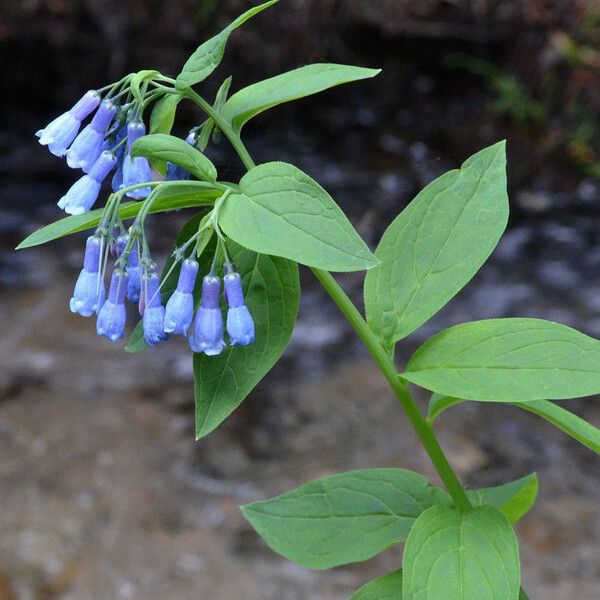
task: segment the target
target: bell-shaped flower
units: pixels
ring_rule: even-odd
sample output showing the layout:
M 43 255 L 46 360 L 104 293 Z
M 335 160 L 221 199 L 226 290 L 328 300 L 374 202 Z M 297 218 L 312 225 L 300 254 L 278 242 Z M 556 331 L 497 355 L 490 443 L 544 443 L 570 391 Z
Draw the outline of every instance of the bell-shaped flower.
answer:
M 185 259 L 182 264 L 178 281 L 177 287 L 167 302 L 164 323 L 164 331 L 167 333 L 173 333 L 186 336 L 193 319 L 194 306 L 193 291 L 199 267 L 198 262 L 192 259 Z
M 164 331 L 164 323 L 165 309 L 162 303 L 160 288 L 160 277 L 157 273 L 153 272 L 145 275 L 142 279 L 142 285 L 146 301 L 143 316 L 143 324 L 144 338 L 147 344 L 152 346 L 169 337 Z
M 88 175 L 85 175 L 75 182 L 63 197 L 58 201 L 58 206 L 63 209 L 68 213 L 74 215 L 82 214 L 90 210 L 99 195 L 101 184 L 104 179 L 115 165 L 115 157 L 113 153 L 109 152 L 103 152 L 94 164 Z
M 141 289 L 141 277 L 142 279 L 141 268 L 139 262 L 139 249 L 138 242 L 136 239 L 132 246 L 131 251 L 128 257 L 127 270 L 130 276 L 127 293 L 128 299 L 133 303 L 139 302 Z
M 151 181 L 152 177 L 151 169 L 148 160 L 144 157 L 139 156 L 135 157 L 130 156 L 131 147 L 136 140 L 145 135 L 146 131 L 145 125 L 141 122 L 137 121 L 131 121 L 127 127 L 127 145 L 128 149 L 123 161 L 123 181 L 122 186 L 127 187 Z M 138 200 L 147 197 L 151 191 L 151 187 L 142 187 L 130 191 L 125 194 L 129 197 Z
M 126 272 L 120 269 L 116 269 L 112 275 L 108 297 L 100 309 L 97 322 L 97 334 L 108 338 L 111 342 L 115 343 L 123 337 L 126 319 L 125 297 L 126 293 L 129 276 Z
M 77 313 L 86 317 L 98 312 L 105 299 L 105 287 L 101 272 L 102 253 L 104 246 L 104 239 L 98 236 L 94 235 L 87 238 L 83 269 L 78 276 L 73 295 L 70 301 L 70 309 L 73 313 Z
M 220 282 L 219 278 L 213 275 L 208 275 L 203 278 L 202 287 L 201 305 L 197 312 L 189 338 L 189 344 L 191 349 L 195 352 L 203 352 L 210 356 L 219 354 L 226 345 L 223 338 L 224 328 L 223 320 L 219 304 L 220 294 Z
M 238 272 L 232 272 L 224 275 L 224 284 L 225 294 L 229 307 L 227 313 L 226 325 L 231 345 L 241 345 L 245 346 L 251 344 L 255 339 L 255 328 L 253 319 L 246 305 L 245 305 L 241 278 Z
M 88 91 L 69 111 L 61 115 L 48 124 L 45 128 L 38 131 L 36 135 L 39 139 L 39 144 L 48 146 L 51 153 L 59 157 L 64 156 L 68 148 L 76 137 L 83 120 L 96 109 L 100 101 L 100 97 L 98 93 L 94 91 Z
M 104 100 L 100 105 L 96 113 L 89 124 L 80 132 L 66 153 L 67 164 L 72 168 L 80 168 L 86 173 L 88 173 L 102 152 L 105 144 L 104 139 L 106 131 L 112 120 L 116 112 L 117 108 L 116 104 L 110 100 Z

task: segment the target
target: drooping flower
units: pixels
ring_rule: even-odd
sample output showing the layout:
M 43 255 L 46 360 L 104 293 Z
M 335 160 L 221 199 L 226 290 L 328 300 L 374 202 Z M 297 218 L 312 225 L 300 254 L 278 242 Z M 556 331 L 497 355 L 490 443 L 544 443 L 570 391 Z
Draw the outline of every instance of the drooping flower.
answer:
M 112 275 L 108 297 L 99 311 L 97 323 L 97 334 L 108 338 L 111 342 L 115 343 L 123 337 L 126 319 L 125 298 L 129 276 L 126 272 L 121 269 L 115 269 Z
M 67 163 L 72 168 L 80 168 L 86 173 L 88 173 L 100 155 L 103 150 L 105 133 L 113 118 L 117 110 L 116 104 L 110 100 L 104 100 L 99 107 L 91 122 L 78 135 L 66 153 Z
M 131 121 L 127 127 L 127 153 L 123 160 L 123 181 L 122 186 L 127 187 L 150 181 L 152 177 L 150 166 L 148 160 L 144 157 L 139 156 L 135 157 L 130 156 L 131 147 L 135 141 L 146 134 L 146 127 L 141 121 Z M 151 187 L 141 187 L 126 193 L 127 196 L 137 200 L 145 198 L 150 194 Z
M 140 301 L 141 281 L 141 270 L 139 262 L 139 249 L 138 242 L 136 239 L 132 246 L 131 251 L 128 257 L 127 270 L 130 276 L 127 293 L 127 297 L 132 303 L 136 303 Z
M 185 259 L 182 264 L 177 287 L 167 302 L 164 323 L 164 331 L 168 333 L 173 333 L 186 336 L 193 319 L 194 306 L 193 291 L 199 267 L 198 262 L 192 259 Z
M 59 157 L 64 156 L 68 148 L 76 137 L 83 120 L 96 109 L 100 101 L 100 95 L 94 91 L 88 91 L 68 112 L 64 113 L 52 121 L 43 129 L 39 130 L 36 134 L 41 145 L 47 145 L 51 153 Z
M 142 287 L 144 291 L 145 303 L 145 309 L 143 315 L 143 324 L 144 338 L 146 343 L 152 346 L 169 337 L 164 331 L 164 323 L 165 309 L 162 303 L 160 288 L 160 277 L 155 271 L 144 275 L 142 279 Z
M 229 307 L 227 313 L 226 325 L 231 345 L 241 345 L 245 346 L 251 344 L 255 339 L 255 328 L 253 319 L 244 301 L 242 282 L 240 275 L 236 272 L 230 272 L 224 276 L 224 284 L 225 294 Z
M 224 328 L 222 314 L 219 306 L 220 292 L 220 282 L 219 278 L 213 275 L 208 275 L 203 278 L 202 288 L 201 305 L 197 312 L 189 338 L 189 344 L 191 349 L 195 352 L 203 352 L 210 356 L 219 354 L 226 345 L 223 338 Z
M 184 168 L 176 164 L 171 162 L 167 162 L 167 168 L 166 173 L 165 180 L 169 181 L 182 180 L 186 180 L 190 178 L 190 172 Z M 185 140 L 189 145 L 195 146 L 196 142 L 196 136 L 194 132 L 190 132 Z
M 74 215 L 82 214 L 88 211 L 96 201 L 101 187 L 101 183 L 115 165 L 115 157 L 112 152 L 104 151 L 94 164 L 89 173 L 85 175 L 75 182 L 63 197 L 58 201 L 58 206 L 63 209 L 68 213 Z
M 87 238 L 83 269 L 78 276 L 73 295 L 70 301 L 70 309 L 73 313 L 77 313 L 86 317 L 98 312 L 99 308 L 104 302 L 106 293 L 104 282 L 101 276 L 101 260 L 104 244 L 103 238 L 94 235 Z

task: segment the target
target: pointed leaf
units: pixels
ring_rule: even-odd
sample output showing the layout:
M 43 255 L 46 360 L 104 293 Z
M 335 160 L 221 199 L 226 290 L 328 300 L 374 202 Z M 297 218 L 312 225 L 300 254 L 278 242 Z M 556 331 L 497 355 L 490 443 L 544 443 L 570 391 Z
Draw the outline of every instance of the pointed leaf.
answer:
M 469 512 L 463 513 L 454 508 L 442 506 L 433 506 L 419 516 L 408 537 L 403 555 L 403 600 L 517 600 L 519 595 L 520 571 L 518 546 L 513 530 L 508 520 L 499 510 L 490 506 L 477 507 Z
M 231 414 L 277 361 L 288 344 L 298 311 L 300 292 L 297 264 L 284 259 L 255 253 L 230 243 L 228 250 L 242 277 L 247 305 L 254 319 L 256 331 L 256 341 L 248 346 L 228 346 L 219 356 L 194 355 L 195 392 L 196 404 L 196 438 L 205 436 L 218 426 L 225 418 Z
M 506 173 L 505 142 L 500 142 L 481 151 L 469 158 L 460 169 L 448 172 L 427 186 L 387 228 L 375 253 L 381 263 L 367 275 L 365 283 L 365 304 L 368 322 L 388 347 L 413 332 L 446 304 L 476 273 L 492 252 L 505 229 L 508 217 L 508 201 L 506 189 Z
M 591 395 L 600 392 L 600 342 L 564 325 L 539 319 L 510 318 L 470 322 L 450 328 L 436 335 L 420 347 L 410 359 L 403 377 L 416 384 L 440 394 L 466 399 L 485 401 L 525 402 L 549 397 L 559 399 Z
M 369 582 L 354 593 L 350 600 L 402 600 L 402 570 L 398 570 L 383 576 Z
M 377 261 L 336 203 L 320 185 L 293 165 L 281 162 L 273 162 L 260 165 L 250 170 L 240 181 L 239 192 L 228 197 L 221 208 L 219 223 L 226 234 L 241 245 L 254 251 L 288 258 L 306 265 L 334 271 L 355 271 L 373 267 Z
M 464 402 L 464 400 L 457 398 L 441 395 L 443 394 L 433 393 L 430 399 L 428 409 L 427 421 L 432 424 L 439 415 L 447 409 L 457 404 Z
M 400 469 L 384 468 L 359 470 L 319 479 L 272 499 L 247 505 L 242 508 L 244 515 L 274 551 L 308 568 L 323 569 L 368 559 L 390 546 L 405 539 L 416 518 L 425 510 L 436 503 L 449 504 L 450 500 L 446 493 L 429 485 L 423 475 Z
M 241 15 L 220 33 L 200 45 L 185 64 L 176 81 L 176 88 L 182 89 L 193 85 L 202 81 L 211 74 L 220 63 L 223 57 L 227 41 L 231 32 L 253 16 L 277 2 L 279 0 L 271 0 L 260 5 L 253 7 Z
M 372 69 L 346 65 L 325 63 L 308 65 L 299 68 L 253 84 L 235 93 L 225 104 L 222 111 L 222 116 L 230 122 L 235 130 L 239 132 L 247 121 L 264 111 L 280 104 L 318 93 L 338 85 L 373 77 L 379 73 L 381 69 Z
M 167 161 L 181 166 L 199 179 L 214 182 L 217 177 L 217 171 L 212 162 L 202 153 L 184 140 L 174 136 L 163 134 L 149 134 L 140 138 L 132 145 L 131 156 L 144 156 L 152 160 Z

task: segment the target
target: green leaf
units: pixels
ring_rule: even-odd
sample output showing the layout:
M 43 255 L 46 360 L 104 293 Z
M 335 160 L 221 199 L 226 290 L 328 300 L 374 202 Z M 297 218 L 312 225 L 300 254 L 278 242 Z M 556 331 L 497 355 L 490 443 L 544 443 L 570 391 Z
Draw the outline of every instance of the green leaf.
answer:
M 233 95 L 225 104 L 222 111 L 222 116 L 229 121 L 238 133 L 247 121 L 262 112 L 277 105 L 314 94 L 338 85 L 373 77 L 379 73 L 381 69 L 372 69 L 346 65 L 324 63 L 304 66 L 256 83 L 244 88 Z
M 368 559 L 390 546 L 405 539 L 418 516 L 425 510 L 436 503 L 448 504 L 450 500 L 446 493 L 429 485 L 422 475 L 401 469 L 383 468 L 358 470 L 319 479 L 273 499 L 247 505 L 242 508 L 244 515 L 274 551 L 307 568 L 323 569 Z
M 150 119 L 150 126 L 149 133 L 153 134 L 157 133 L 170 134 L 172 129 L 178 104 L 182 98 L 182 94 L 167 94 L 156 102 L 153 108 Z M 166 175 L 167 163 L 163 160 L 153 159 L 151 162 L 153 167 L 163 175 Z
M 150 213 L 156 213 L 187 208 L 213 205 L 215 199 L 222 195 L 222 190 L 202 188 L 194 185 L 193 182 L 169 182 L 168 186 L 160 188 L 156 200 L 150 209 Z M 98 208 L 82 215 L 69 216 L 48 225 L 32 233 L 19 244 L 16 249 L 24 249 L 36 246 L 78 232 L 96 227 L 100 221 L 105 208 Z M 131 201 L 121 204 L 119 211 L 120 216 L 124 219 L 134 218 L 142 207 L 142 202 Z
M 131 156 L 144 156 L 152 160 L 167 161 L 179 165 L 201 180 L 206 180 L 212 182 L 216 181 L 217 175 L 216 169 L 212 162 L 202 153 L 184 140 L 174 136 L 163 134 L 148 134 L 135 141 L 131 149 Z
M 224 203 L 220 212 L 219 223 L 226 234 L 241 245 L 257 252 L 285 257 L 306 265 L 334 271 L 356 271 L 373 267 L 378 262 L 335 202 L 319 184 L 293 165 L 281 162 L 269 162 L 253 168 L 241 179 L 238 194 L 232 194 Z
M 523 517 L 533 506 L 537 497 L 538 491 L 538 480 L 536 474 L 534 473 L 515 481 L 502 485 L 474 490 L 467 491 L 468 497 L 475 506 L 486 505 L 491 505 L 499 509 L 509 520 L 513 524 Z
M 161 290 L 161 295 L 164 306 L 176 288 L 179 275 L 179 268 L 172 269 L 174 262 L 174 257 L 172 253 L 168 258 L 163 269 L 161 276 L 162 285 Z M 197 232 L 201 221 L 205 218 L 207 211 L 203 209 L 193 216 L 182 228 L 176 240 L 174 249 L 180 246 L 192 237 Z M 145 349 L 148 347 L 144 339 L 143 330 L 143 321 L 140 319 L 132 332 L 125 350 L 130 353 L 136 353 Z M 195 299 L 199 300 L 201 281 L 200 277 L 198 277 L 194 291 Z M 202 272 L 206 272 L 211 267 L 204 264 Z
M 235 410 L 248 394 L 279 359 L 287 345 L 296 320 L 300 296 L 298 268 L 294 262 L 253 252 L 229 242 L 228 250 L 242 277 L 244 290 L 246 294 L 246 303 L 255 322 L 256 341 L 248 346 L 228 346 L 219 356 L 194 355 L 195 392 L 196 404 L 196 435 L 198 439 L 207 435 Z
M 600 392 L 600 342 L 564 325 L 539 319 L 510 318 L 471 322 L 452 327 L 436 335 L 420 347 L 410 359 L 403 377 L 416 384 L 440 394 L 466 399 L 484 401 L 525 402 L 549 397 L 558 399 L 585 396 Z
M 415 330 L 445 305 L 476 273 L 492 252 L 505 229 L 508 217 L 508 201 L 506 189 L 506 173 L 505 142 L 500 142 L 473 155 L 459 169 L 446 173 L 424 188 L 386 230 L 375 253 L 381 264 L 367 274 L 365 285 L 365 305 L 368 323 L 389 347 Z
M 442 506 L 433 506 L 419 516 L 408 537 L 403 555 L 403 600 L 517 600 L 519 593 L 520 571 L 518 546 L 513 530 L 508 520 L 498 509 L 488 506 L 478 507 L 471 511 L 463 513 L 454 508 Z
M 205 150 L 208 144 L 211 135 L 215 126 L 213 119 L 209 117 L 202 125 L 199 133 L 197 137 L 197 145 L 201 151 Z M 232 80 L 231 76 L 224 80 L 216 94 L 214 103 L 213 104 L 213 108 L 219 115 L 227 98 L 227 96 Z
M 279 0 L 271 0 L 260 5 L 253 7 L 241 15 L 221 32 L 200 45 L 187 61 L 184 66 L 176 81 L 176 87 L 179 89 L 184 89 L 202 81 L 210 75 L 220 63 L 223 57 L 227 41 L 230 33 L 256 14 L 276 3 Z
M 523 589 L 521 587 L 520 592 L 520 594 L 518 600 L 529 600 L 529 598 Z
M 156 70 L 143 70 L 134 74 L 129 81 L 130 90 L 136 100 L 140 102 L 142 101 L 141 89 L 141 85 L 145 80 L 153 78 L 160 75 L 160 72 Z
M 401 569 L 373 580 L 367 583 L 353 594 L 350 600 L 402 600 L 402 571 Z
M 445 396 L 434 392 L 431 397 L 429 403 L 427 420 L 431 425 L 439 415 L 447 409 L 457 404 L 464 402 L 464 400 L 457 398 Z

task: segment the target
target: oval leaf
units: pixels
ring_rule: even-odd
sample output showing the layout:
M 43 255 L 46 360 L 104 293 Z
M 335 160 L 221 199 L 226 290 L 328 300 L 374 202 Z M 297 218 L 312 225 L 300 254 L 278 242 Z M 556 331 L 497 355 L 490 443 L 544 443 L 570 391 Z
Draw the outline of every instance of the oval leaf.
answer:
M 159 188 L 156 200 L 150 208 L 150 213 L 156 213 L 187 208 L 213 205 L 215 199 L 222 195 L 222 190 L 213 189 L 195 186 L 193 182 L 185 182 L 169 182 L 168 186 Z M 95 227 L 99 224 L 105 208 L 99 208 L 84 214 L 68 216 L 46 226 L 32 233 L 19 244 L 16 249 L 24 249 L 43 244 L 56 239 Z M 135 218 L 142 206 L 141 202 L 132 201 L 121 204 L 119 212 L 122 219 Z
M 402 570 L 398 570 L 369 582 L 354 593 L 350 600 L 402 600 Z
M 373 267 L 377 261 L 336 203 L 320 185 L 293 165 L 281 162 L 272 162 L 260 165 L 250 170 L 240 181 L 240 193 L 231 195 L 224 203 L 220 213 L 219 223 L 226 234 L 241 245 L 255 251 L 288 258 L 308 266 L 335 271 L 356 271 Z
M 450 328 L 436 335 L 420 347 L 411 358 L 403 376 L 410 381 L 440 394 L 466 399 L 485 401 L 525 402 L 549 397 L 558 399 L 585 396 L 600 392 L 600 342 L 565 325 L 538 319 L 511 318 L 470 322 Z
M 492 252 L 505 229 L 508 217 L 508 200 L 506 188 L 506 173 L 505 142 L 500 142 L 479 152 L 468 159 L 460 169 L 448 172 L 424 188 L 386 230 L 375 253 L 381 264 L 367 274 L 365 285 L 365 304 L 367 319 L 372 329 L 390 346 L 415 330 L 445 305 L 476 273 Z
M 534 473 L 515 481 L 502 485 L 474 490 L 469 490 L 467 494 L 472 503 L 476 506 L 485 505 L 491 505 L 499 509 L 509 520 L 513 524 L 525 515 L 533 506 L 537 497 L 538 491 L 538 480 L 536 474 Z
M 332 87 L 346 83 L 373 77 L 379 73 L 381 69 L 372 69 L 346 65 L 324 63 L 304 66 L 256 83 L 244 88 L 233 95 L 225 104 L 222 111 L 222 116 L 230 122 L 235 130 L 239 132 L 247 121 L 264 111 L 277 105 L 318 93 Z
M 148 134 L 135 141 L 131 149 L 131 156 L 143 156 L 153 161 L 167 161 L 181 166 L 199 179 L 214 182 L 217 177 L 217 171 L 212 162 L 203 154 L 187 142 L 177 137 L 165 134 Z
M 198 47 L 185 64 L 176 81 L 176 88 L 182 89 L 193 85 L 202 81 L 211 74 L 220 63 L 223 57 L 227 41 L 231 32 L 253 16 L 277 2 L 279 0 L 271 0 L 250 9 L 241 15 L 220 33 L 205 42 Z
M 194 355 L 196 418 L 196 435 L 198 439 L 208 434 L 236 409 L 248 394 L 272 367 L 280 357 L 287 345 L 296 320 L 300 296 L 298 268 L 294 262 L 280 258 L 257 254 L 233 244 L 228 244 L 229 252 L 241 275 L 246 296 L 246 303 L 254 319 L 256 331 L 256 341 L 248 346 L 228 346 L 219 356 Z
M 353 471 L 319 479 L 273 499 L 247 505 L 242 508 L 244 515 L 274 551 L 307 568 L 323 569 L 368 559 L 390 546 L 405 539 L 416 518 L 425 510 L 436 503 L 450 503 L 449 498 L 445 492 L 429 485 L 424 477 L 416 473 L 400 469 L 385 468 Z
M 508 520 L 498 509 L 488 506 L 478 507 L 469 512 L 463 513 L 451 507 L 433 506 L 418 518 L 407 539 L 403 559 L 403 600 L 517 600 L 519 595 L 520 570 L 518 546 L 513 530 Z

